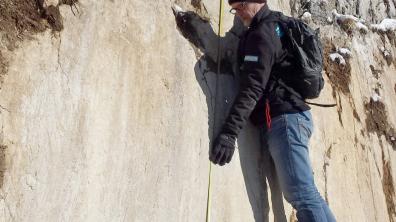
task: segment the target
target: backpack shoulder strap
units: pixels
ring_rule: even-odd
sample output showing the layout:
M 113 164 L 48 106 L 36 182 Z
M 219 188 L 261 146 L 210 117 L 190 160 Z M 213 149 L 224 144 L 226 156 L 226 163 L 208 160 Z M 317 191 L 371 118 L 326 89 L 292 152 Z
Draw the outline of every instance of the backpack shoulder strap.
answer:
M 271 14 L 264 18 L 264 20 L 259 23 L 266 23 L 277 22 L 280 27 L 283 31 L 289 38 L 291 37 L 290 28 L 291 27 L 293 27 L 294 19 L 295 18 L 284 15 L 282 12 L 277 11 L 271 11 Z
M 266 16 L 262 22 L 264 23 L 271 22 L 281 22 L 287 24 L 290 20 L 291 17 L 289 17 L 285 15 L 281 12 L 277 11 L 271 11 L 271 12 L 267 17 Z

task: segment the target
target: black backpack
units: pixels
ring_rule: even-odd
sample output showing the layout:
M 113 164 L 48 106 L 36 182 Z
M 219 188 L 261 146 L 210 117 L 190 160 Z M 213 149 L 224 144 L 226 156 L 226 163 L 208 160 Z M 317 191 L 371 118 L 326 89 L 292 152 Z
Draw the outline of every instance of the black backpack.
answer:
M 277 22 L 281 29 L 288 39 L 290 46 L 289 53 L 291 53 L 295 60 L 295 66 L 296 70 L 288 84 L 279 77 L 278 83 L 283 86 L 292 94 L 309 104 L 330 107 L 334 106 L 335 104 L 326 105 L 307 102 L 304 99 L 313 99 L 318 97 L 324 86 L 324 80 L 322 75 L 323 63 L 323 49 L 319 35 L 319 29 L 313 31 L 309 26 L 299 19 L 283 15 L 281 12 L 273 12 L 269 19 L 265 19 L 265 22 Z

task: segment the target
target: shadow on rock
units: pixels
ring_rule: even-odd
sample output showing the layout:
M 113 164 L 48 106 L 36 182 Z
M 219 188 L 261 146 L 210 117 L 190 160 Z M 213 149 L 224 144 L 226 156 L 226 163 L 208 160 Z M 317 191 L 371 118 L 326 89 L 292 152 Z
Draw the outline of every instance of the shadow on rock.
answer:
M 208 107 L 208 135 L 212 144 L 213 139 L 213 135 L 217 135 L 232 105 L 238 91 L 239 79 L 239 69 L 237 63 L 237 51 L 239 39 L 244 30 L 243 26 L 238 19 L 234 19 L 234 26 L 220 39 L 211 26 L 208 20 L 200 17 L 197 13 L 190 11 L 186 12 L 175 6 L 173 9 L 178 29 L 183 36 L 188 40 L 193 48 L 198 61 L 194 68 L 196 78 L 205 96 Z M 271 189 L 272 204 L 275 221 L 287 221 L 284 210 L 282 195 L 278 185 L 273 162 L 268 153 L 265 152 L 260 141 L 258 129 L 249 123 L 238 138 L 238 142 L 240 161 L 248 196 L 254 215 L 255 221 L 269 221 L 269 212 L 270 206 L 268 200 L 267 179 Z M 219 67 L 217 61 L 221 61 Z

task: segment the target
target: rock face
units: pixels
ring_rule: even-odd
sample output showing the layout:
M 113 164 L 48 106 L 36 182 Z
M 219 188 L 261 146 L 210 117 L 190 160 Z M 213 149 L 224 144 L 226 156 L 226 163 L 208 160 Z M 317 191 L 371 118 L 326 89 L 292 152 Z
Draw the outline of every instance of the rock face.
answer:
M 224 17 L 225 34 L 221 37 L 221 75 L 217 75 L 217 44 L 218 2 L 205 0 L 139 1 L 109 0 L 16 1 L 7 0 L 0 2 L 0 81 L 0 221 L 205 221 L 209 165 L 208 154 L 210 140 L 225 117 L 224 113 L 231 106 L 238 83 L 238 71 L 235 65 L 235 51 L 242 28 L 240 23 L 229 14 Z M 325 88 L 317 103 L 338 103 L 335 108 L 312 107 L 315 125 L 310 152 L 317 185 L 339 221 L 396 221 L 394 176 L 396 172 L 396 58 L 396 27 L 379 25 L 385 18 L 392 19 L 396 17 L 395 0 L 346 1 L 342 0 L 270 1 L 270 7 L 296 17 L 302 16 L 314 28 L 320 27 L 325 56 Z M 295 213 L 287 202 L 283 201 L 273 174 L 273 165 L 259 145 L 258 128 L 248 125 L 238 140 L 239 150 L 229 166 L 212 168 L 211 221 L 295 221 Z

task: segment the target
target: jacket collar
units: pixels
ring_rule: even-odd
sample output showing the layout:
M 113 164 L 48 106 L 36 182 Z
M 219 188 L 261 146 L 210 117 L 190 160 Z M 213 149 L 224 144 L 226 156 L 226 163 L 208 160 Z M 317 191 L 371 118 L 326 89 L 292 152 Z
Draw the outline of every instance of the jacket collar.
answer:
M 256 14 L 253 18 L 251 23 L 249 27 L 249 28 L 253 28 L 255 27 L 271 13 L 271 11 L 266 3 Z

